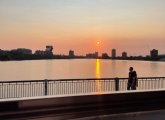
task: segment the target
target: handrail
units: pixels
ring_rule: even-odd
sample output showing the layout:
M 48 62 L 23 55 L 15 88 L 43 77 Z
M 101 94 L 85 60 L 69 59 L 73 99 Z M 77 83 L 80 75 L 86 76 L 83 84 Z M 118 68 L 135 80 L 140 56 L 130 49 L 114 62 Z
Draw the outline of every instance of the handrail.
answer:
M 100 94 L 104 92 L 123 91 L 129 90 L 127 83 L 128 78 L 121 78 L 115 77 L 117 78 L 95 78 L 67 79 L 55 79 L 35 80 L 26 80 L 20 81 L 22 80 L 16 81 L 0 81 L 0 99 L 9 98 L 28 97 L 37 96 L 56 95 L 64 95 L 90 93 L 96 93 Z M 161 89 L 165 89 L 165 77 L 138 77 L 138 85 L 137 90 L 148 90 L 153 89 L 151 90 Z
M 16 83 L 14 82 L 20 83 L 25 82 L 23 83 L 30 82 L 44 82 L 45 80 L 50 81 L 74 81 L 89 80 L 113 80 L 117 78 L 119 79 L 120 80 L 128 80 L 128 78 L 120 78 L 116 77 L 116 78 L 83 78 L 85 79 L 81 78 L 75 79 L 76 78 L 72 79 L 52 79 L 38 80 L 19 80 L 15 81 L 17 80 L 9 81 L 0 81 L 0 83 Z M 165 77 L 138 77 L 138 79 L 165 79 Z

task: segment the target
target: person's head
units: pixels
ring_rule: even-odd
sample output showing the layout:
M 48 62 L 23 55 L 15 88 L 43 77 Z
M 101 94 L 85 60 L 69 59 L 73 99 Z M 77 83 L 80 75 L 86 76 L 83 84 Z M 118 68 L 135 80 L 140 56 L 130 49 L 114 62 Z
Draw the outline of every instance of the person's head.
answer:
M 130 71 L 132 72 L 133 71 L 133 67 L 130 67 L 129 70 Z

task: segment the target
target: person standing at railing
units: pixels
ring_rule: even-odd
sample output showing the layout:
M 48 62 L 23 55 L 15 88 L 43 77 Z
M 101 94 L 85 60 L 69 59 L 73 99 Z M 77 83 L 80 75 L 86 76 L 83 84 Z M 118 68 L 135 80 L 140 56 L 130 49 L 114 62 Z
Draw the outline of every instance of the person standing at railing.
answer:
M 129 76 L 127 86 L 127 90 L 136 90 L 137 84 L 137 75 L 136 71 L 133 70 L 133 67 L 130 67 L 129 70 Z

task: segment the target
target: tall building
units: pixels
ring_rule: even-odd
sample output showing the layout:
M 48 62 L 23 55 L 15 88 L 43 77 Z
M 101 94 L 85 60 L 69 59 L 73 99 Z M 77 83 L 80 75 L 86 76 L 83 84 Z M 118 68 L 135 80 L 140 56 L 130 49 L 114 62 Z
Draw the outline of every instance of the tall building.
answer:
M 53 46 L 46 46 L 45 54 L 53 54 L 53 52 L 52 52 L 53 50 Z
M 71 50 L 69 52 L 69 57 L 74 57 L 75 55 L 74 56 L 74 52 L 75 51 Z
M 95 52 L 94 54 L 97 59 L 98 57 L 98 52 Z
M 127 52 L 122 52 L 122 58 L 127 58 Z
M 116 58 L 116 49 L 112 49 L 112 59 Z
M 44 51 L 51 52 L 52 52 L 53 48 L 53 46 L 46 46 L 46 50 Z
M 158 56 L 158 50 L 154 49 L 150 51 L 150 54 L 151 58 L 157 58 Z

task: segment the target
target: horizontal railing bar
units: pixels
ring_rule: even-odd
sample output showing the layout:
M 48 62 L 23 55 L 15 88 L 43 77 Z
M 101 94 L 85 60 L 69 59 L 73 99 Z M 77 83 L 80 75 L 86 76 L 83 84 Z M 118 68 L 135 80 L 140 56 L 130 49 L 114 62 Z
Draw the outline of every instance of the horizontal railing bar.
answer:
M 45 82 L 45 80 L 49 82 L 50 81 L 78 81 L 93 80 L 114 80 L 118 77 L 114 78 L 88 78 L 82 79 L 84 78 L 78 79 L 52 79 L 38 80 L 26 80 L 20 81 L 22 80 L 17 81 L 19 80 L 15 81 L 0 81 L 0 83 L 24 83 L 28 82 L 26 83 L 33 82 Z M 138 77 L 138 79 L 165 79 L 165 77 Z M 128 78 L 117 78 L 120 80 L 128 80 Z
M 0 83 L 20 83 L 33 82 L 42 82 L 46 80 L 23 80 L 23 81 L 21 80 L 17 81 L 19 80 L 15 81 L 16 80 L 12 81 L 0 81 Z

